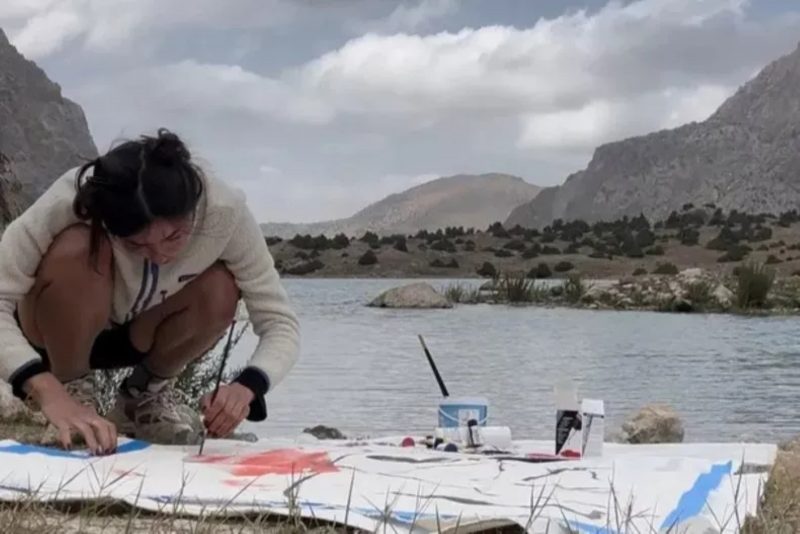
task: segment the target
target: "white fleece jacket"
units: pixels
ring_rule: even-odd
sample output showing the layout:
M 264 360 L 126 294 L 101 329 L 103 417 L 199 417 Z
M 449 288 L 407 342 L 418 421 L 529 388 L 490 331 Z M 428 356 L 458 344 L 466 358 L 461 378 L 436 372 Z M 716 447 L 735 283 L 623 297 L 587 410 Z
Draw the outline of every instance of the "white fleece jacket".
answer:
M 249 314 L 253 329 L 259 340 L 248 364 L 266 375 L 270 389 L 283 380 L 299 356 L 299 325 L 258 224 L 245 202 L 244 194 L 207 175 L 203 195 L 198 208 L 194 231 L 184 251 L 174 262 L 159 266 L 127 250 L 112 237 L 115 277 L 111 320 L 121 325 L 178 291 L 195 276 L 221 259 L 234 276 Z M 70 225 L 80 222 L 73 213 L 77 168 L 64 174 L 25 212 L 9 224 L 0 240 L 0 379 L 11 382 L 17 373 L 42 360 L 23 335 L 13 315 L 17 304 L 32 287 L 39 263 L 57 234 Z M 74 313 L 81 314 L 81 302 L 74 302 Z

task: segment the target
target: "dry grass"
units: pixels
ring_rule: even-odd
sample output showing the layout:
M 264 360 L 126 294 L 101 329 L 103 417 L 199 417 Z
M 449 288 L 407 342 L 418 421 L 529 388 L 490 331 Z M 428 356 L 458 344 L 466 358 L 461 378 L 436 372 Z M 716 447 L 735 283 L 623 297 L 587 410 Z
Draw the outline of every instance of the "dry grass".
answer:
M 783 447 L 779 452 L 770 477 L 764 489 L 764 497 L 757 516 L 746 521 L 742 530 L 743 534 L 792 534 L 800 532 L 800 439 Z

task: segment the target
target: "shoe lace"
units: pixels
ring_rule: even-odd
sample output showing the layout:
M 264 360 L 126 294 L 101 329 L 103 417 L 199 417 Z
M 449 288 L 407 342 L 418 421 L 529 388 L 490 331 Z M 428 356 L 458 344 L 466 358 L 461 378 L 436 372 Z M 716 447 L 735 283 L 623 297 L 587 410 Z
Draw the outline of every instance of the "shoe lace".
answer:
M 171 387 L 165 387 L 157 392 L 152 392 L 146 391 L 142 393 L 138 404 L 138 408 L 147 407 L 155 411 L 162 417 L 166 416 L 172 419 L 179 419 L 180 415 L 178 411 L 178 405 L 181 404 L 181 399 L 176 395 Z

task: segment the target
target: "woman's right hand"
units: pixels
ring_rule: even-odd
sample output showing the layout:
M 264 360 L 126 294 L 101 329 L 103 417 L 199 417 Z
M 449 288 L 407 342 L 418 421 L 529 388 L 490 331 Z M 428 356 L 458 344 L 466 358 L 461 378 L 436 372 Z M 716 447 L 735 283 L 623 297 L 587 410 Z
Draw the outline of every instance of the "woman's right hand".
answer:
M 72 444 L 72 431 L 77 431 L 81 435 L 92 452 L 99 455 L 114 452 L 117 446 L 117 432 L 115 426 L 110 422 L 98 415 L 94 408 L 82 405 L 71 396 L 57 378 L 50 373 L 43 373 L 32 377 L 25 383 L 25 388 L 37 403 L 48 421 L 58 430 L 59 440 L 64 448 L 69 449 Z

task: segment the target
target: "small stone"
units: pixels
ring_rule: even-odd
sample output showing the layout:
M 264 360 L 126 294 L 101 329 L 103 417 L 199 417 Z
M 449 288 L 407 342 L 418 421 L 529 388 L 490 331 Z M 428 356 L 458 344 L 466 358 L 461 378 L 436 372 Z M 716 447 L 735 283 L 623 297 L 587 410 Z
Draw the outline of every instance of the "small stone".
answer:
M 321 440 L 337 440 L 346 439 L 346 436 L 342 432 L 335 428 L 322 425 L 318 425 L 312 428 L 307 428 L 303 430 L 303 432 L 311 435 Z
M 712 296 L 723 309 L 729 309 L 733 304 L 735 294 L 729 289 L 722 284 L 718 284 L 712 293 Z
M 634 444 L 679 443 L 684 440 L 684 431 L 682 421 L 675 411 L 670 406 L 657 404 L 647 406 L 623 423 L 620 438 L 622 442 Z

